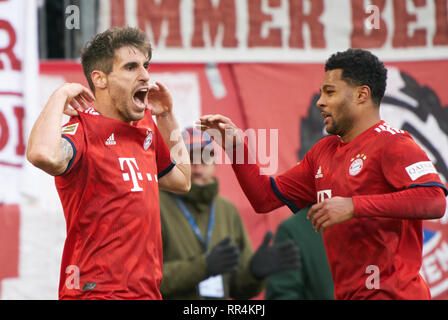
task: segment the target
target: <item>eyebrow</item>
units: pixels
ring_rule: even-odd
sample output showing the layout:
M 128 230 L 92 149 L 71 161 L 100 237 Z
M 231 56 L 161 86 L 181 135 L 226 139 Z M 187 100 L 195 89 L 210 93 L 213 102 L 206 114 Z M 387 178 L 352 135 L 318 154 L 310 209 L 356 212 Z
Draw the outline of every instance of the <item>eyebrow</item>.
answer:
M 138 63 L 136 62 L 128 62 L 124 64 L 123 67 L 126 68 L 131 67 L 133 68 L 138 66 Z
M 328 84 L 326 84 L 321 87 L 323 88 L 319 88 L 320 93 L 321 92 L 330 88 L 336 88 L 336 86 L 334 85 Z
M 139 66 L 139 63 L 134 61 L 131 61 L 126 63 L 121 67 L 126 68 L 130 67 L 134 68 Z M 150 62 L 151 61 L 147 60 L 143 62 L 143 66 L 146 68 L 149 67 Z

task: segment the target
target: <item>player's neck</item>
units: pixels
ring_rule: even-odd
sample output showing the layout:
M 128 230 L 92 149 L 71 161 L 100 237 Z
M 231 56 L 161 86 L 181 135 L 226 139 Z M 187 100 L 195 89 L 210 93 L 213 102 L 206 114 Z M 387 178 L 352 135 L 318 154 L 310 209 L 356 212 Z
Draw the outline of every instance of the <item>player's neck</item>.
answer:
M 117 109 L 109 98 L 101 96 L 102 95 L 97 95 L 94 106 L 95 110 L 103 116 L 109 118 L 121 121 L 126 122 L 120 114 Z
M 354 121 L 353 125 L 351 129 L 347 131 L 347 133 L 340 137 L 342 142 L 347 143 L 351 142 L 364 132 L 372 127 L 376 124 L 381 121 L 380 117 L 379 112 L 373 112 L 370 114 L 361 116 L 360 119 Z

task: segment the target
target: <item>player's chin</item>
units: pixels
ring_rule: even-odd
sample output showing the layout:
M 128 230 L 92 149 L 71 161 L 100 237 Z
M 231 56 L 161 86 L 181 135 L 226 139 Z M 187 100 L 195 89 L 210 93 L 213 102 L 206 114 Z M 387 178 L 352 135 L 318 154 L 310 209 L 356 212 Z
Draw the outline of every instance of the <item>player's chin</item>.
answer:
M 331 126 L 327 125 L 325 127 L 325 131 L 329 134 L 331 134 L 329 135 L 333 134 L 333 128 Z
M 338 131 L 336 127 L 335 127 L 333 123 L 329 122 L 328 122 L 325 127 L 326 132 L 331 135 L 337 134 L 337 130 Z
M 145 112 L 144 110 L 143 112 L 141 112 L 135 115 L 134 121 L 138 121 L 144 118 Z
M 141 111 L 131 110 L 133 111 L 129 111 L 127 115 L 128 116 L 128 120 L 132 122 L 133 121 L 137 121 L 142 120 L 145 114 L 145 110 Z
M 129 110 L 129 117 L 133 120 L 131 121 L 136 121 L 141 120 L 144 116 L 147 109 L 146 107 L 142 107 L 134 104 Z

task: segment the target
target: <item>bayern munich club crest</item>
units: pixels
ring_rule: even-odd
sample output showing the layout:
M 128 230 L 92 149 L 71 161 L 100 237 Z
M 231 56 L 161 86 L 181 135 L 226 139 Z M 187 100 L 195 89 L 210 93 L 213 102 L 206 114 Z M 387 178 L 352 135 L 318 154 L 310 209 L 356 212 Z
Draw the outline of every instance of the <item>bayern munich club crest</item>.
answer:
M 153 139 L 153 133 L 149 128 L 147 131 L 147 135 L 144 141 L 143 146 L 143 147 L 145 151 L 148 150 L 152 143 Z
M 351 159 L 351 163 L 349 169 L 349 173 L 351 176 L 355 176 L 359 174 L 362 170 L 364 166 L 364 161 L 368 158 L 363 154 L 358 154 L 357 156 Z

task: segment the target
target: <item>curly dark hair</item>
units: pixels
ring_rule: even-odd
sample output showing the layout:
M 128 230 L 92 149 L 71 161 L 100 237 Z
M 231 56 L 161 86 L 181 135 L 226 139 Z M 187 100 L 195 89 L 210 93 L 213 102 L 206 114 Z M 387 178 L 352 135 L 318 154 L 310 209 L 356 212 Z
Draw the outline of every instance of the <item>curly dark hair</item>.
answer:
M 149 60 L 151 59 L 152 53 L 151 45 L 144 32 L 137 28 L 125 27 L 122 28 L 114 27 L 96 35 L 86 45 L 81 52 L 81 62 L 84 74 L 87 79 L 90 88 L 94 93 L 95 89 L 91 77 L 91 73 L 95 70 L 99 70 L 107 74 L 108 74 L 112 71 L 114 55 L 116 50 L 126 46 L 131 46 L 135 47 L 144 53 Z
M 366 85 L 370 88 L 372 100 L 378 107 L 385 93 L 387 76 L 387 70 L 382 62 L 377 57 L 367 50 L 359 49 L 349 49 L 342 52 L 338 52 L 332 55 L 326 62 L 325 67 L 325 71 L 337 69 L 342 69 L 342 79 L 348 83 L 357 86 Z

